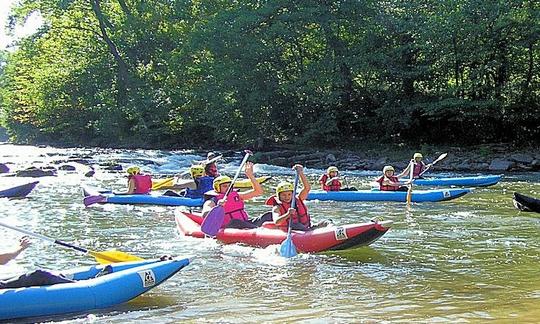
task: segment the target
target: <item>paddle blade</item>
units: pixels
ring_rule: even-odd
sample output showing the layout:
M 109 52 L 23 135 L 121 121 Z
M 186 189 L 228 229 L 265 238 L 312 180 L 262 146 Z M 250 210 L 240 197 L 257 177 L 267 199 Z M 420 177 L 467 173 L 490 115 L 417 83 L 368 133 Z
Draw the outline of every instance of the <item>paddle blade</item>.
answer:
M 225 214 L 223 206 L 215 206 L 204 219 L 201 225 L 201 231 L 207 235 L 213 237 L 215 237 L 220 229 L 223 223 Z
M 132 255 L 125 252 L 112 250 L 102 252 L 90 251 L 87 252 L 94 257 L 98 263 L 103 264 L 107 264 L 119 262 L 138 261 L 143 259 L 137 256 Z
M 289 258 L 293 257 L 297 255 L 297 250 L 293 242 L 292 243 L 292 238 L 289 234 L 286 239 L 282 243 L 280 247 L 280 255 L 284 257 Z
M 164 187 L 172 186 L 174 183 L 174 178 L 166 178 L 166 179 L 155 181 L 152 185 L 152 190 L 158 190 Z
M 94 196 L 88 196 L 83 199 L 83 204 L 84 202 L 85 207 L 87 207 L 93 204 L 102 202 L 106 202 L 107 199 L 108 198 L 102 195 L 96 195 Z

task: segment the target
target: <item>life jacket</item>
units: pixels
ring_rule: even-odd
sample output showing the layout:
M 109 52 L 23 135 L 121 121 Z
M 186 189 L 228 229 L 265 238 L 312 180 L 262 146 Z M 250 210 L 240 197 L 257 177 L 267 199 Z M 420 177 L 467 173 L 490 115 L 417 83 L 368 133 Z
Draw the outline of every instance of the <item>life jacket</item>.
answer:
M 185 197 L 192 198 L 202 198 L 206 192 L 212 190 L 213 188 L 213 182 L 214 178 L 210 176 L 204 176 L 195 179 L 196 189 L 192 189 L 188 188 L 187 187 Z
M 152 187 L 152 183 L 151 176 L 149 175 L 138 174 L 136 175 L 132 175 L 128 176 L 128 182 L 130 179 L 134 179 L 135 183 L 135 189 L 134 194 L 147 194 L 151 191 Z
M 328 191 L 339 191 L 342 185 L 340 181 L 336 179 L 332 180 L 331 184 L 330 185 L 326 185 L 326 181 L 328 180 L 328 174 L 325 174 L 320 177 L 319 182 L 322 183 L 323 187 L 323 190 Z
M 385 177 L 384 175 L 375 181 L 378 182 L 380 187 L 378 188 L 382 191 L 395 191 L 399 189 L 401 187 L 399 186 L 387 185 L 383 185 L 383 182 Z M 399 182 L 399 181 L 398 177 L 394 176 L 389 176 L 388 179 L 393 182 Z
M 299 223 L 309 228 L 311 225 L 310 217 L 308 213 L 307 208 L 303 202 L 303 201 L 296 197 L 295 196 L 296 204 L 295 208 L 297 212 L 296 215 L 292 217 L 292 223 Z M 279 206 L 280 215 L 283 215 L 288 212 L 288 209 L 291 208 L 291 203 L 280 202 L 276 195 L 270 197 L 266 200 L 265 204 L 271 206 Z M 288 227 L 288 222 L 284 222 L 286 223 L 278 226 L 283 227 Z
M 222 225 L 222 227 L 226 226 L 232 219 L 237 219 L 246 221 L 248 220 L 248 216 L 244 208 L 244 203 L 237 192 L 233 190 L 229 194 L 227 198 L 227 202 L 223 206 L 225 212 L 225 216 Z M 219 194 L 210 199 L 212 199 L 216 205 L 219 200 L 224 198 L 226 196 L 223 194 Z
M 415 178 L 419 177 L 421 173 L 424 169 L 424 165 L 420 162 L 421 163 L 414 163 L 413 170 L 413 177 Z

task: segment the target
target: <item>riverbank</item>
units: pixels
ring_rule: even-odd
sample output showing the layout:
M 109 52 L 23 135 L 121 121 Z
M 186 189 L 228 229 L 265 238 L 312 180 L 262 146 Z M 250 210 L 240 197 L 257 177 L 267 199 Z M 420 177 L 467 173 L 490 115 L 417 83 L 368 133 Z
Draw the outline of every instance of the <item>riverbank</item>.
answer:
M 424 156 L 424 161 L 428 163 L 434 160 L 443 153 L 449 153 L 446 158 L 437 163 L 437 170 L 446 171 L 475 172 L 496 172 L 535 171 L 540 170 L 540 147 L 532 148 L 517 148 L 504 144 L 488 144 L 472 147 L 435 147 L 411 148 L 386 146 L 382 147 L 367 147 L 362 150 L 318 150 L 314 151 L 289 149 L 255 153 L 256 162 L 284 166 L 300 163 L 313 168 L 325 168 L 331 165 L 337 166 L 341 170 L 380 170 L 386 165 L 391 165 L 398 169 L 405 168 L 415 152 L 421 152 Z
M 306 150 L 293 147 L 275 148 L 264 148 L 254 152 L 253 162 L 287 167 L 299 162 L 309 168 L 325 169 L 331 165 L 337 166 L 340 170 L 360 170 L 379 171 L 386 165 L 392 165 L 398 170 L 405 168 L 415 152 L 422 152 L 426 163 L 433 161 L 443 153 L 448 153 L 448 156 L 436 165 L 436 171 L 463 172 L 509 172 L 536 171 L 540 170 L 540 148 L 518 148 L 503 144 L 488 144 L 474 147 L 426 146 L 419 148 L 387 145 L 383 146 L 368 145 L 354 150 L 326 150 L 320 149 Z M 109 161 L 106 165 L 96 165 L 92 157 L 87 154 L 77 154 L 67 157 L 60 154 L 53 163 L 41 163 L 36 167 L 20 169 L 10 164 L 2 166 L 6 161 L 0 161 L 0 173 L 14 172 L 19 176 L 47 176 L 54 175 L 56 170 L 68 170 L 83 167 L 92 175 L 94 167 L 117 171 L 122 170 L 122 163 L 136 163 L 142 165 L 154 164 L 158 162 L 146 159 Z M 221 153 L 226 160 L 240 158 L 239 149 L 216 149 L 215 152 Z M 112 154 L 131 150 L 123 148 L 119 149 L 98 149 Z M 196 149 L 191 152 L 205 156 L 209 150 Z M 68 164 L 78 163 L 75 167 Z

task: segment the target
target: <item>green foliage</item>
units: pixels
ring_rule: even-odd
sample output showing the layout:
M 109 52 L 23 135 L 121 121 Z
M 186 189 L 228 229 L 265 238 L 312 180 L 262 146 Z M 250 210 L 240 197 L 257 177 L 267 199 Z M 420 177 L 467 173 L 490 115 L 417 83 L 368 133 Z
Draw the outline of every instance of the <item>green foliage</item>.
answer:
M 37 34 L 21 41 L 15 52 L 0 54 L 0 120 L 16 141 L 55 141 L 74 144 L 156 146 L 254 146 L 296 144 L 314 146 L 344 146 L 367 141 L 382 141 L 387 143 L 440 144 L 449 143 L 472 144 L 501 141 L 538 142 L 540 135 L 540 4 L 536 1 L 516 0 L 487 2 L 478 0 L 378 1 L 344 1 L 272 0 L 259 1 L 67 0 L 23 0 L 12 12 L 12 21 L 21 23 L 32 11 L 39 11 L 46 22 Z

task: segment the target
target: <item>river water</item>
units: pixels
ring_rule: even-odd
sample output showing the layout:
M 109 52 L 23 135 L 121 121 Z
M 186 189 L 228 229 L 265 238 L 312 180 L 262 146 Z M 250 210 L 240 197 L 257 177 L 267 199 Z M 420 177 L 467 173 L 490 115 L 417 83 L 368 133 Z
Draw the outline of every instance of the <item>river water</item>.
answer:
M 534 322 L 540 318 L 540 215 L 520 212 L 513 208 L 511 197 L 513 190 L 540 197 L 540 173 L 507 174 L 497 186 L 476 189 L 473 193 L 449 202 L 414 204 L 408 213 L 404 203 L 380 202 L 307 202 L 314 219 L 330 218 L 337 224 L 364 222 L 376 216 L 394 222 L 393 228 L 371 246 L 347 251 L 310 255 L 303 254 L 289 260 L 278 256 L 273 248 L 259 249 L 236 245 L 221 245 L 212 240 L 181 237 L 176 231 L 172 207 L 111 205 L 95 205 L 86 209 L 82 203 L 81 183 L 121 190 L 125 187 L 126 179 L 122 173 L 107 172 L 98 167 L 94 177 L 86 178 L 84 165 L 76 165 L 77 171 L 59 171 L 57 177 L 42 177 L 36 189 L 25 199 L 0 199 L 0 218 L 3 222 L 98 251 L 114 248 L 146 258 L 167 254 L 192 257 L 192 263 L 160 286 L 124 305 L 90 313 L 47 318 L 43 321 L 67 321 L 121 323 L 130 322 L 144 323 L 190 321 L 195 322 L 334 322 L 482 322 L 493 320 L 500 322 Z M 60 149 L 26 146 L 0 145 L 0 162 L 8 162 L 15 169 L 30 165 L 48 164 L 75 155 L 89 155 L 96 164 L 120 160 L 125 164 L 155 161 L 142 169 L 155 174 L 170 174 L 184 170 L 193 159 L 203 158 L 189 151 L 170 152 L 138 150 Z M 33 245 L 7 266 L 0 268 L 1 276 L 41 268 L 59 270 L 93 264 L 93 258 L 33 238 Z M 274 175 L 270 183 L 264 185 L 267 196 L 279 180 L 294 178 L 290 169 L 268 165 L 255 165 L 256 175 Z M 349 183 L 359 188 L 367 188 L 375 176 L 375 172 L 348 172 Z M 0 250 L 6 250 L 21 235 L 8 229 L 0 228 L 2 239 Z M 257 215 L 267 210 L 262 197 L 246 205 L 250 215 Z M 221 173 L 233 175 L 241 157 L 219 164 Z M 0 188 L 32 180 L 28 178 L 0 177 Z M 305 170 L 313 183 L 323 170 L 309 169 Z

